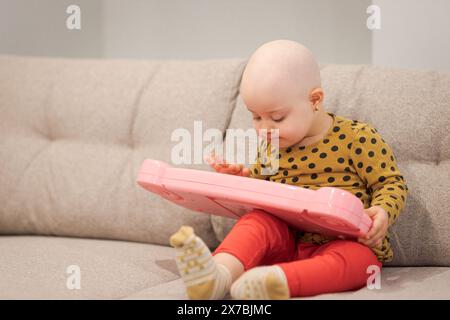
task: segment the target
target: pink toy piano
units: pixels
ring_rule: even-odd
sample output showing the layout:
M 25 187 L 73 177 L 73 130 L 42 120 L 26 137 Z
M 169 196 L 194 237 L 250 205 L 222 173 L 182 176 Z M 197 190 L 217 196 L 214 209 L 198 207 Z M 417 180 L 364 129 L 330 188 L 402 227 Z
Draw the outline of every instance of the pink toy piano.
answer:
M 372 222 L 369 216 L 365 214 L 362 201 L 351 193 L 341 189 L 330 187 L 324 187 L 317 190 L 312 190 L 296 186 L 245 177 L 213 172 L 173 167 L 161 161 L 148 159 L 143 162 L 138 175 L 137 183 L 145 189 L 181 206 L 195 211 L 237 219 L 248 212 L 254 210 L 260 210 L 276 216 L 285 221 L 294 228 L 301 231 L 320 233 L 324 235 L 335 236 L 341 238 L 355 238 L 365 235 L 370 228 Z

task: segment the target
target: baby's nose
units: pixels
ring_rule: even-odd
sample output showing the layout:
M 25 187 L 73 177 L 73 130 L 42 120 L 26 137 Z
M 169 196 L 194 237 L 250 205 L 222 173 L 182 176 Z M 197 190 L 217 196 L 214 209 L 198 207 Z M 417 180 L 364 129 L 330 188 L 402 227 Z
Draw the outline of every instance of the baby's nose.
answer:
M 275 137 L 278 136 L 278 132 L 279 130 L 275 128 L 271 128 L 267 129 L 263 128 L 265 129 L 260 129 L 258 133 L 261 136 L 267 137 L 269 140 L 271 137 Z

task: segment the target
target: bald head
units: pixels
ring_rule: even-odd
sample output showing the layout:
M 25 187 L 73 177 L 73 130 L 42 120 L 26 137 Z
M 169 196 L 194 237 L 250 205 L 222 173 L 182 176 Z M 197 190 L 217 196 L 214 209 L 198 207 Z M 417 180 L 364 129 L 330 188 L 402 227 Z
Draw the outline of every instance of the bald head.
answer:
M 250 58 L 244 72 L 240 89 L 242 97 L 248 107 L 257 106 L 263 107 L 292 104 L 293 101 L 306 101 L 309 97 L 310 92 L 314 89 L 321 87 L 320 72 L 318 64 L 309 50 L 304 46 L 294 41 L 286 40 L 276 40 L 265 44 L 258 48 Z

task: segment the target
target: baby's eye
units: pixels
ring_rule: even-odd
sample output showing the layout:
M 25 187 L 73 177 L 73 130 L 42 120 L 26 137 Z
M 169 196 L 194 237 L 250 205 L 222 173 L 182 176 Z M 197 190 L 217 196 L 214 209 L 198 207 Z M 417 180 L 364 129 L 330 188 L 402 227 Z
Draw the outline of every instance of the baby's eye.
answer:
M 284 120 L 286 118 L 284 117 L 283 117 L 279 119 L 273 119 L 273 121 L 278 122 L 280 122 Z

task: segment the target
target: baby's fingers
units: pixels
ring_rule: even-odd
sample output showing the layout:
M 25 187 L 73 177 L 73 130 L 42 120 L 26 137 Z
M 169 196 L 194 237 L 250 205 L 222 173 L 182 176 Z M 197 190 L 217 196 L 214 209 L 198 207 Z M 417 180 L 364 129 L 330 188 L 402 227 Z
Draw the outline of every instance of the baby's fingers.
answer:
M 357 240 L 358 242 L 362 244 L 367 245 L 368 241 L 368 240 L 363 237 L 359 237 Z
M 250 175 L 250 171 L 249 169 L 244 167 L 241 172 L 241 175 L 245 177 L 249 177 Z
M 373 248 L 378 246 L 381 244 L 383 237 L 375 237 L 368 239 L 362 238 L 358 238 L 358 242 L 370 248 Z
M 206 156 L 204 159 L 206 163 L 212 167 L 214 166 L 215 162 L 214 158 L 211 156 Z
M 375 237 L 381 231 L 382 227 L 381 222 L 380 223 L 379 219 L 376 219 L 372 221 L 374 222 L 373 223 L 367 235 L 366 234 L 366 239 L 370 239 Z
M 228 165 L 220 164 L 216 164 L 214 167 L 215 170 L 220 173 L 229 173 L 230 171 L 230 169 Z
M 229 168 L 229 174 L 233 174 L 235 175 L 239 174 L 243 167 L 242 165 L 236 164 L 230 164 L 228 168 Z
M 228 170 L 228 164 L 220 158 L 212 154 L 211 156 L 205 158 L 206 162 L 216 171 L 219 172 L 223 172 Z

